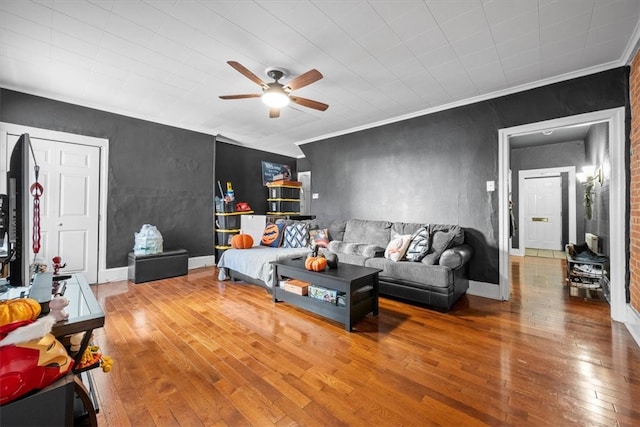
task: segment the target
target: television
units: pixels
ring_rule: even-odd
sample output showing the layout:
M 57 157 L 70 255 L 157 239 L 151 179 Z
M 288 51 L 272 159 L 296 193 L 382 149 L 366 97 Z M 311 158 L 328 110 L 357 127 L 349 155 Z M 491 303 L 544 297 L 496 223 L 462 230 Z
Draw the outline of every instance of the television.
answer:
M 31 282 L 29 251 L 29 224 L 30 220 L 29 209 L 30 194 L 29 173 L 30 137 L 25 133 L 20 136 L 12 151 L 7 176 L 8 210 L 8 221 L 6 221 L 8 248 L 9 269 L 8 282 L 9 286 L 29 286 Z

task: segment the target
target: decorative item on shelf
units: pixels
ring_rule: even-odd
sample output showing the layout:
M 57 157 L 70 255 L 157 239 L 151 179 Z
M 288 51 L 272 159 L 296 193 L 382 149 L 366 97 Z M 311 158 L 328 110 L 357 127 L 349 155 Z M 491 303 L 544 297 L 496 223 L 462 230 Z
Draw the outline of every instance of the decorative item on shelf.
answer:
M 323 254 L 318 252 L 318 248 L 319 247 L 315 246 L 312 252 L 306 259 L 304 265 L 307 270 L 319 272 L 324 271 L 328 264 L 327 260 Z
M 325 255 L 327 261 L 327 265 L 329 269 L 337 269 L 339 260 L 337 254 L 332 252 L 325 253 Z
M 53 264 L 52 265 L 54 272 L 53 271 L 54 276 L 58 274 L 60 269 L 66 267 L 66 263 L 62 263 L 62 258 L 59 256 L 54 256 L 52 260 Z
M 585 187 L 584 203 L 585 209 L 585 218 L 589 220 L 592 218 L 593 195 L 595 183 L 597 180 L 602 186 L 603 176 L 602 168 L 596 168 L 594 165 L 582 166 L 582 172 L 576 173 L 576 177 Z
M 49 315 L 53 316 L 57 323 L 58 321 L 69 319 L 69 314 L 65 311 L 65 307 L 69 306 L 69 300 L 63 296 L 59 295 L 55 295 L 49 303 Z
M 0 327 L 15 322 L 28 320 L 32 321 L 38 318 L 41 313 L 41 305 L 35 299 L 27 298 L 17 298 L 1 301 L 0 302 Z
M 62 344 L 50 333 L 46 333 L 39 337 L 21 339 L 16 342 L 4 345 L 0 347 L 0 395 L 0 406 L 10 402 L 34 390 L 45 388 L 66 374 L 72 369 L 74 362 L 68 355 Z M 15 322 L 0 328 L 0 338 L 3 342 L 10 335 L 33 324 L 26 320 L 25 322 Z
M 247 202 L 238 202 L 236 205 L 236 211 L 239 212 L 247 212 L 252 210 L 250 206 Z
M 99 364 L 104 372 L 107 373 L 111 371 L 113 364 L 113 360 L 110 356 L 102 354 L 99 346 L 93 343 L 88 345 L 81 357 L 79 365 L 76 369 L 86 369 L 95 365 Z

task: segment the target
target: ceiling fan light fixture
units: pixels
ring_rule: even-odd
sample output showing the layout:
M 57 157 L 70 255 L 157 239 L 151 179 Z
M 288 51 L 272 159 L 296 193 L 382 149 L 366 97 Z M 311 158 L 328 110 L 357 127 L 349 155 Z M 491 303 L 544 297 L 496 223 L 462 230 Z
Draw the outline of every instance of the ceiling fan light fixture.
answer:
M 290 100 L 289 96 L 285 92 L 281 87 L 270 87 L 269 89 L 265 90 L 261 98 L 262 98 L 263 103 L 270 107 L 275 108 L 281 108 L 289 104 Z

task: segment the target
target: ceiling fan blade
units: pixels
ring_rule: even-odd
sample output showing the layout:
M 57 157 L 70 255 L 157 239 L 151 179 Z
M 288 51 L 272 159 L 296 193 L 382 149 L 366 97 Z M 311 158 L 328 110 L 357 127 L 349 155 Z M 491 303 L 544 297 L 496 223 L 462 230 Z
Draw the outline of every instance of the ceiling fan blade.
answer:
M 283 88 L 288 88 L 289 90 L 293 90 L 301 88 L 317 81 L 323 78 L 323 76 L 317 69 L 313 69 L 296 77 L 286 84 Z
M 230 99 L 235 99 L 254 98 L 258 98 L 262 96 L 261 94 L 241 94 L 239 95 L 227 95 L 219 96 L 219 98 L 227 100 Z
M 278 108 L 270 108 L 269 113 L 269 117 L 272 118 L 278 118 L 280 115 L 280 109 Z
M 321 102 L 309 99 L 300 97 L 290 96 L 290 100 L 293 102 L 306 107 L 322 111 L 324 111 L 330 106 Z
M 257 76 L 245 67 L 239 63 L 235 61 L 227 61 L 228 64 L 249 79 L 255 83 L 263 87 L 267 87 L 267 84 L 263 81 Z

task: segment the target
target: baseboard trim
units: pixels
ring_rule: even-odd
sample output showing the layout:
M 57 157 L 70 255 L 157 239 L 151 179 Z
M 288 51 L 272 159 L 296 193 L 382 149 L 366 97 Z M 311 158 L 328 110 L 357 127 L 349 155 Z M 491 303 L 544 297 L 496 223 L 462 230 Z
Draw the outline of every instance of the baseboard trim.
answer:
M 188 269 L 192 269 L 205 267 L 210 266 L 215 266 L 216 264 L 215 255 L 208 255 L 210 256 L 205 256 L 189 258 L 188 263 Z
M 120 267 L 116 268 L 108 269 L 99 273 L 98 282 L 101 283 L 105 283 L 117 281 L 124 281 L 128 280 L 128 267 Z M 188 259 L 188 270 L 216 265 L 215 255 L 210 255 L 208 256 L 194 257 Z
M 637 345 L 640 347 L 640 313 L 633 308 L 630 304 L 627 304 L 626 308 L 625 323 L 624 321 L 626 327 L 634 339 Z
M 105 283 L 117 281 L 128 280 L 128 267 L 120 267 L 118 268 L 107 269 L 99 273 L 98 278 L 98 283 Z
M 469 280 L 469 289 L 467 290 L 467 294 L 477 296 L 483 297 L 496 300 L 501 300 L 500 291 L 499 285 L 485 282 L 480 282 Z

